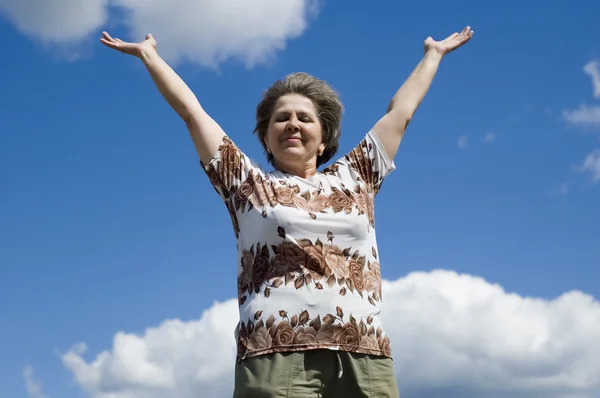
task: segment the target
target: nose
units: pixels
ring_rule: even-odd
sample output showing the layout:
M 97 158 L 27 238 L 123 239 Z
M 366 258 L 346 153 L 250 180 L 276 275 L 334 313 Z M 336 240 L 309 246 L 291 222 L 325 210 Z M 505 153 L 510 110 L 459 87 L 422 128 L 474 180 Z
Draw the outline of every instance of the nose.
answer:
M 288 123 L 286 127 L 287 130 L 291 131 L 295 131 L 299 130 L 299 122 L 296 116 L 295 115 L 290 117 Z

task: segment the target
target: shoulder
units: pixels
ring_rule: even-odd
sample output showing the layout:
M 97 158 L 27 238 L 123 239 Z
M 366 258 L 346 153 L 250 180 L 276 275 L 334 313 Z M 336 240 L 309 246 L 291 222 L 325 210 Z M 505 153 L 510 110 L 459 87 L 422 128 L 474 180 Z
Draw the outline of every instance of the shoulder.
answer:
M 262 167 L 256 162 L 247 156 L 233 141 L 229 136 L 225 135 L 222 140 L 216 152 L 206 165 L 201 163 L 203 169 L 208 176 L 211 183 L 222 196 L 228 196 L 225 192 L 232 193 L 250 176 L 259 176 L 264 179 L 267 174 Z
M 395 165 L 392 159 L 390 159 L 380 139 L 374 130 L 370 129 L 357 144 L 348 152 L 322 171 L 325 175 L 335 176 L 339 178 L 346 184 L 350 184 L 350 182 L 366 184 L 367 190 L 374 193 L 378 192 L 384 178 L 395 169 Z

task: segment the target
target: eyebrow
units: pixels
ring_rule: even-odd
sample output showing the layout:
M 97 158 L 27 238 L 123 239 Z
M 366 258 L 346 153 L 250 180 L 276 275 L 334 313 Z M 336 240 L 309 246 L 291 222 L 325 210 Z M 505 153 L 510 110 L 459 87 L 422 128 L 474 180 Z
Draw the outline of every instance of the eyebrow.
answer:
M 316 117 L 316 115 L 313 115 L 313 113 L 309 111 L 300 110 L 296 112 L 299 116 L 303 116 Z M 277 111 L 276 110 L 275 115 L 280 116 L 289 115 L 293 112 L 286 110 L 280 110 L 282 111 Z

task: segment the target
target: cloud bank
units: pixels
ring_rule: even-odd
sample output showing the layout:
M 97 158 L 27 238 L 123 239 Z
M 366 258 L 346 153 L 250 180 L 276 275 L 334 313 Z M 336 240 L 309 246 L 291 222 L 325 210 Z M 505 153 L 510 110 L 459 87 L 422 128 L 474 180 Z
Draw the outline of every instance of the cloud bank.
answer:
M 597 398 L 600 389 L 600 303 L 590 296 L 574 290 L 552 300 L 524 297 L 504 291 L 500 286 L 491 284 L 480 278 L 448 271 L 435 271 L 430 273 L 413 273 L 398 280 L 384 283 L 385 306 L 382 316 L 393 341 L 396 369 L 402 396 L 426 398 L 443 397 L 494 397 Z M 168 396 L 195 398 L 201 390 L 203 397 L 229 398 L 232 392 L 235 345 L 233 334 L 238 314 L 234 299 L 211 306 L 197 321 L 168 320 L 138 335 L 121 332 L 115 334 L 112 347 L 89 359 L 85 357 L 85 343 L 77 344 L 62 356 L 62 361 L 88 398 L 156 398 Z
M 26 35 L 45 44 L 71 45 L 84 41 L 94 35 L 100 36 L 100 28 L 114 29 L 106 25 L 118 18 L 129 32 L 127 39 L 136 41 L 143 40 L 147 33 L 152 33 L 157 40 L 161 54 L 172 63 L 188 60 L 208 67 L 217 67 L 219 63 L 231 59 L 239 60 L 249 67 L 270 60 L 278 50 L 285 48 L 287 41 L 299 36 L 307 29 L 309 20 L 317 14 L 319 6 L 318 0 L 255 0 L 250 2 L 241 0 L 174 0 L 170 2 L 141 0 L 112 0 L 109 7 L 109 0 L 0 0 L 0 13 Z

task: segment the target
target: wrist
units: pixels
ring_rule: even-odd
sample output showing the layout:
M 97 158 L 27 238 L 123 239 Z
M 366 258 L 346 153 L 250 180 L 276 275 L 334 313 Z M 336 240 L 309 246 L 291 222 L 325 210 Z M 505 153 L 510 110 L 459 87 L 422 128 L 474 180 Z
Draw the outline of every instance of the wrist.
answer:
M 427 61 L 436 62 L 440 63 L 444 55 L 440 53 L 440 52 L 433 48 L 429 48 L 431 49 L 426 50 L 424 57 Z
M 158 55 L 156 49 L 154 48 L 145 48 L 141 50 L 140 54 L 138 54 L 138 58 L 139 58 L 145 63 L 146 63 L 152 60 Z

